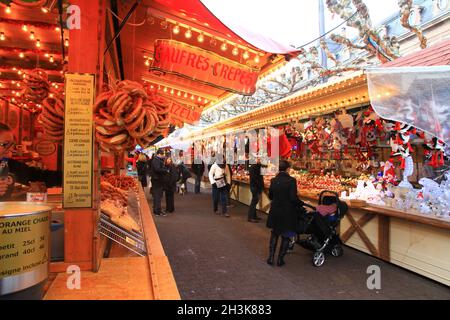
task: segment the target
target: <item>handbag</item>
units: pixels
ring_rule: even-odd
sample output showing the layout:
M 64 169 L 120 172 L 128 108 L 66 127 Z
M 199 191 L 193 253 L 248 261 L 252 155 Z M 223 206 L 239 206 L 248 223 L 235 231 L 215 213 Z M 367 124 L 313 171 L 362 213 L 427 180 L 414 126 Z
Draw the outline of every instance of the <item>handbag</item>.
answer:
M 219 189 L 224 188 L 226 185 L 225 177 L 223 175 L 221 178 L 217 178 L 215 179 L 216 183 L 216 187 Z

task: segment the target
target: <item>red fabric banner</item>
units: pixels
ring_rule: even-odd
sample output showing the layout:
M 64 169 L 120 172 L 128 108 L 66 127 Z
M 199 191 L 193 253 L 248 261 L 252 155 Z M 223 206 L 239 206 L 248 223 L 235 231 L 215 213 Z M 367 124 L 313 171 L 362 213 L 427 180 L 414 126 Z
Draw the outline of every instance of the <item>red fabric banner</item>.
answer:
M 222 57 L 216 54 L 197 47 L 173 40 L 157 39 L 155 43 L 154 59 L 152 65 L 149 69 L 151 70 L 173 74 L 219 88 L 224 90 L 243 95 L 252 95 L 256 90 L 255 86 L 258 79 L 259 69 L 249 67 Z

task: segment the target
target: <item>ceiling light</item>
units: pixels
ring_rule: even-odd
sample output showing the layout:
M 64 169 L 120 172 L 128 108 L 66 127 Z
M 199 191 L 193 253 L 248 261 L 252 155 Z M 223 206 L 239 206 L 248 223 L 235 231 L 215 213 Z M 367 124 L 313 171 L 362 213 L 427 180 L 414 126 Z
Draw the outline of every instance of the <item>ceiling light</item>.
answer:
M 185 37 L 188 39 L 190 39 L 192 37 L 192 33 L 190 29 L 188 29 L 185 33 Z

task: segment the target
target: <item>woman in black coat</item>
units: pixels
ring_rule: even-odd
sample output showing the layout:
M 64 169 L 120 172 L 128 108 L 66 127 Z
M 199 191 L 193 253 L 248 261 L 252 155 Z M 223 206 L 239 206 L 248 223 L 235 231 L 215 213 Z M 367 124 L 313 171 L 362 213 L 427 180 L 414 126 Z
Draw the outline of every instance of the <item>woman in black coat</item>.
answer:
M 269 198 L 271 201 L 271 207 L 267 222 L 267 227 L 272 229 L 269 250 L 269 257 L 267 261 L 268 265 L 273 265 L 276 248 L 279 236 L 282 237 L 278 258 L 277 265 L 281 266 L 285 264 L 284 259 L 289 247 L 289 241 L 290 237 L 295 236 L 297 227 L 297 213 L 298 207 L 304 204 L 298 197 L 296 179 L 290 176 L 286 171 L 290 166 L 287 161 L 281 159 L 279 166 L 279 172 L 277 176 L 271 180 L 269 192 Z
M 147 185 L 148 165 L 148 160 L 145 154 L 143 153 L 141 153 L 136 163 L 136 165 L 139 181 L 140 181 L 143 188 L 148 186 Z
M 165 162 L 165 166 L 168 170 L 168 173 L 164 175 L 163 180 L 163 189 L 165 193 L 166 201 L 166 212 L 171 213 L 175 212 L 174 201 L 174 196 L 176 189 L 176 184 L 179 178 L 178 172 L 171 158 L 167 158 Z

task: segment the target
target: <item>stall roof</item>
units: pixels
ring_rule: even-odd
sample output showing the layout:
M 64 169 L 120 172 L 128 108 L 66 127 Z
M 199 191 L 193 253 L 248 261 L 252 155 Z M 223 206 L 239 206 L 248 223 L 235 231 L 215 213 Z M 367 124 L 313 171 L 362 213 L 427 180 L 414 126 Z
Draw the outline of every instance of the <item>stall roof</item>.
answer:
M 430 47 L 410 54 L 390 62 L 384 64 L 380 67 L 402 67 L 411 66 L 409 67 L 418 66 L 429 66 L 450 65 L 450 39 L 449 39 Z

